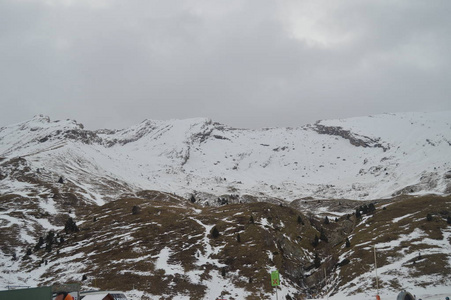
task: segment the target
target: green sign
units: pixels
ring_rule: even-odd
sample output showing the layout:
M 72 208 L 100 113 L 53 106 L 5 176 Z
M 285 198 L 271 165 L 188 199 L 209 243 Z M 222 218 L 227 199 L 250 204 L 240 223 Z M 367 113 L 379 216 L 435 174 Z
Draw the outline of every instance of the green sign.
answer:
M 271 285 L 274 286 L 279 286 L 280 284 L 279 271 L 276 270 L 276 271 L 271 272 Z

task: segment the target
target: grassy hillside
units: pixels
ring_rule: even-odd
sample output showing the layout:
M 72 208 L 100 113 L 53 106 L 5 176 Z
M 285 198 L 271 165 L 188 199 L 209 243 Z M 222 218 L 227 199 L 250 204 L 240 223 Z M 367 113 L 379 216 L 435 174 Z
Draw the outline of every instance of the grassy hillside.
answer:
M 449 218 L 451 213 L 451 197 L 425 196 L 421 197 L 403 197 L 393 200 L 389 203 L 376 205 L 376 210 L 373 214 L 364 215 L 360 218 L 353 218 L 357 224 L 350 238 L 351 247 L 347 248 L 343 245 L 339 252 L 341 260 L 347 259 L 351 262 L 337 269 L 334 291 L 338 291 L 343 288 L 352 289 L 354 293 L 359 293 L 365 290 L 377 288 L 375 279 L 360 282 L 355 278 L 368 278 L 375 277 L 374 264 L 374 246 L 376 249 L 376 253 L 380 288 L 397 290 L 415 287 L 428 287 L 451 284 L 448 275 L 451 270 L 451 227 Z
M 373 245 L 377 250 L 380 289 L 400 290 L 406 283 L 418 286 L 431 286 L 435 284 L 449 284 L 451 232 L 447 219 L 451 209 L 451 197 L 426 196 L 422 197 L 406 197 L 376 202 L 374 212 L 365 213 L 361 206 L 361 217 L 355 216 L 356 207 L 370 204 L 364 202 L 342 201 L 333 205 L 328 201 L 305 201 L 294 203 L 290 206 L 263 202 L 232 204 L 215 207 L 204 207 L 174 195 L 155 191 L 147 191 L 108 203 L 103 206 L 76 205 L 78 232 L 66 232 L 55 228 L 52 246 L 47 248 L 49 232 L 37 227 L 34 238 L 28 245 L 17 243 L 13 235 L 21 233 L 18 226 L 3 227 L 11 232 L 2 241 L 3 249 L 18 248 L 20 270 L 43 285 L 59 283 L 80 282 L 84 289 L 98 288 L 108 290 L 136 290 L 168 299 L 177 294 L 199 299 L 206 297 L 213 283 L 220 279 L 222 285 L 215 287 L 227 299 L 240 299 L 229 291 L 231 286 L 246 292 L 246 299 L 266 299 L 273 290 L 269 280 L 269 272 L 274 269 L 280 270 L 285 285 L 291 287 L 290 296 L 302 298 L 327 292 L 355 294 L 375 289 Z M 36 200 L 14 196 L 2 196 L 2 206 L 17 205 L 14 215 L 19 220 L 24 220 L 40 210 Z M 68 213 L 49 217 L 61 229 L 68 217 Z M 36 249 L 40 235 L 45 243 Z M 27 248 L 33 250 L 28 255 L 24 255 Z M 351 245 L 346 246 L 347 237 Z
M 32 259 L 26 261 L 28 268 L 38 268 L 42 261 L 65 262 L 78 267 L 76 279 L 74 272 L 68 272 L 68 280 L 79 281 L 84 277 L 83 286 L 88 287 L 95 286 L 104 289 L 120 289 L 124 290 L 137 289 L 153 294 L 171 295 L 175 291 L 201 297 L 206 287 L 201 282 L 210 278 L 212 272 L 219 273 L 233 284 L 247 290 L 264 294 L 271 290 L 270 282 L 268 278 L 269 268 L 278 268 L 293 283 L 303 285 L 302 279 L 308 268 L 312 266 L 314 249 L 311 243 L 313 237 L 320 234 L 310 223 L 305 215 L 289 207 L 267 203 L 232 204 L 219 207 L 200 207 L 174 195 L 149 191 L 142 194 L 142 198 L 128 198 L 114 201 L 101 207 L 95 207 L 85 216 L 79 232 L 69 234 L 59 233 L 65 240 L 49 252 L 44 249 L 35 252 Z M 65 269 L 62 263 L 54 263 L 42 275 L 42 284 L 52 284 Z M 157 260 L 164 249 L 169 249 L 169 263 L 176 266 L 180 272 L 166 275 L 165 270 L 157 268 Z M 215 238 L 212 233 L 214 226 L 220 234 Z M 190 280 L 194 273 L 199 282 Z

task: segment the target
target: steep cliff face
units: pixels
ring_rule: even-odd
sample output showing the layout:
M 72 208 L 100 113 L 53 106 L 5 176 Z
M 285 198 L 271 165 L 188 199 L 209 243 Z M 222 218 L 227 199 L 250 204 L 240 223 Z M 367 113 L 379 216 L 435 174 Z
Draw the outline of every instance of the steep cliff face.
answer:
M 362 136 L 353 133 L 349 130 L 345 130 L 339 126 L 335 127 L 333 126 L 329 126 L 321 125 L 319 122 L 312 126 L 311 127 L 312 129 L 320 134 L 324 134 L 334 136 L 338 136 L 349 141 L 353 145 L 358 147 L 362 147 L 383 148 L 384 152 L 390 149 L 389 145 L 382 145 L 379 138 L 370 138 L 366 136 Z

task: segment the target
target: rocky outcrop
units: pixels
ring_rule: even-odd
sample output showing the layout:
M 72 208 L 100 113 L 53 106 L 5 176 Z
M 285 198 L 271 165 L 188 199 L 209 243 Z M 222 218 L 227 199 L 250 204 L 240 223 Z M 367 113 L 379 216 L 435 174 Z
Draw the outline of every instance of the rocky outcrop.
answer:
M 328 126 L 323 125 L 316 123 L 310 128 L 320 134 L 339 136 L 349 141 L 353 145 L 357 147 L 363 147 L 380 148 L 384 150 L 384 152 L 390 149 L 389 145 L 384 145 L 380 140 L 380 138 L 372 138 L 356 134 L 348 130 L 344 130 L 342 127 Z

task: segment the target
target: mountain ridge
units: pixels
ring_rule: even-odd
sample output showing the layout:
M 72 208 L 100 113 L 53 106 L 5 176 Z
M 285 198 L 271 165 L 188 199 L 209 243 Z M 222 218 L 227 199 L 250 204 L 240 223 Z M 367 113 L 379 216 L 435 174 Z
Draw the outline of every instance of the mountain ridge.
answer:
M 146 120 L 137 125 L 121 130 L 85 130 L 83 125 L 71 120 L 50 122 L 48 117 L 39 116 L 29 121 L 2 128 L 0 132 L 0 158 L 28 157 L 34 168 L 56 168 L 55 173 L 74 181 L 83 181 L 83 173 L 74 161 L 81 165 L 92 166 L 85 170 L 95 178 L 111 177 L 135 191 L 146 189 L 164 190 L 185 196 L 199 192 L 217 196 L 225 194 L 248 194 L 279 198 L 289 201 L 303 197 L 360 199 L 365 200 L 390 197 L 405 193 L 433 193 L 446 194 L 451 192 L 451 184 L 445 174 L 451 170 L 451 124 L 451 112 L 419 113 L 391 114 L 340 120 L 319 121 L 315 124 L 294 128 L 270 128 L 258 130 L 236 129 L 214 122 L 206 118 L 164 121 Z M 71 165 L 72 173 L 64 169 Z

